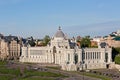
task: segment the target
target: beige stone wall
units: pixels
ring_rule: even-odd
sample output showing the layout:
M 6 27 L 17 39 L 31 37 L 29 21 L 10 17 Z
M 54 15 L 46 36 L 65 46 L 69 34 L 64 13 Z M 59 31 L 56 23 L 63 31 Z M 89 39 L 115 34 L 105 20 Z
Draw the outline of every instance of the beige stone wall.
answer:
M 111 55 L 112 51 L 111 53 L 111 48 L 86 48 L 85 50 L 84 48 L 84 52 L 85 58 L 84 60 L 85 64 L 84 62 L 84 68 L 87 69 L 95 69 L 106 68 L 106 64 L 110 64 L 112 61 L 112 56 L 111 58 L 112 53 Z M 105 60 L 105 53 L 109 54 L 108 55 L 107 63 Z
M 120 41 L 117 41 L 113 40 L 113 37 L 109 36 L 105 39 L 103 40 L 101 40 L 101 42 L 105 42 L 111 47 L 120 47 Z
M 20 57 L 20 44 L 16 43 L 18 42 L 14 40 L 12 40 L 9 45 L 9 58 L 13 58 L 16 59 Z
M 0 58 L 1 60 L 5 60 L 9 54 L 8 50 L 9 48 L 8 47 L 8 43 L 3 40 L 0 40 Z

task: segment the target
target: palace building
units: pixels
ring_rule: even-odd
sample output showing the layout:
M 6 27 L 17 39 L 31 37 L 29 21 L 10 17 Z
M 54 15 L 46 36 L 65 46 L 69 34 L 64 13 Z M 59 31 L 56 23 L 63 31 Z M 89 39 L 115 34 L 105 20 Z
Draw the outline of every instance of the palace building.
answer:
M 99 46 L 98 48 L 82 48 L 78 47 L 75 40 L 68 39 L 65 35 L 60 28 L 59 28 L 55 35 L 54 36 L 50 41 L 47 46 L 43 47 L 22 47 L 22 53 L 20 58 L 20 62 L 24 62 L 37 63 L 49 63 L 56 64 L 60 65 L 62 70 L 73 71 L 75 71 L 85 69 L 93 69 L 108 68 L 109 66 L 112 62 L 112 49 L 107 47 L 108 46 L 103 47 Z

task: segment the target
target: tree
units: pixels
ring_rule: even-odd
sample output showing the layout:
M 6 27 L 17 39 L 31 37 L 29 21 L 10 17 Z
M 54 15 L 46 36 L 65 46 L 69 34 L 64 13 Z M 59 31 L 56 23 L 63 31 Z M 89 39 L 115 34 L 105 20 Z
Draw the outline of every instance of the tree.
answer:
M 35 42 L 33 41 L 28 41 L 28 43 L 29 43 L 31 47 L 35 46 Z
M 90 37 L 87 36 L 83 38 L 82 39 L 80 42 L 82 48 L 86 47 L 90 47 L 91 44 Z
M 115 62 L 116 64 L 120 64 L 120 56 L 118 55 L 116 56 L 115 57 Z
M 116 56 L 119 55 L 120 55 L 120 47 L 114 48 L 113 46 L 112 49 L 112 58 L 114 62 Z
M 45 46 L 49 43 L 50 39 L 51 38 L 47 35 L 46 35 L 43 40 L 44 46 Z
M 33 46 L 31 47 L 35 46 L 35 43 L 33 37 L 32 36 L 28 38 L 28 43 L 31 45 L 29 46 Z

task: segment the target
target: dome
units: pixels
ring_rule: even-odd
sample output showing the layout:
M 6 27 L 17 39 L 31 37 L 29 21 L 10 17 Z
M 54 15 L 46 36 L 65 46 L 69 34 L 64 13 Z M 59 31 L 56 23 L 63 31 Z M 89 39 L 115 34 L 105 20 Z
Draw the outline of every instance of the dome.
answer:
M 54 37 L 60 37 L 64 38 L 65 36 L 63 32 L 62 33 L 60 26 Z

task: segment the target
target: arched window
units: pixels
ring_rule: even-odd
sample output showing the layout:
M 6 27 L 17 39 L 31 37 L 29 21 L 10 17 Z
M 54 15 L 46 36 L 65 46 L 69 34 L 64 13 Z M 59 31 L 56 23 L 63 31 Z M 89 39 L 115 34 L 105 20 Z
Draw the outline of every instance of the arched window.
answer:
M 56 53 L 56 47 L 54 45 L 53 49 L 53 53 Z
M 93 53 L 93 59 L 96 59 L 94 58 L 95 56 L 93 51 Z
M 99 58 L 98 55 L 98 51 L 97 54 L 97 60 Z
M 68 54 L 68 61 L 70 61 L 70 54 Z
M 97 58 L 96 55 L 96 51 L 95 54 L 95 60 Z
M 87 51 L 85 57 L 86 55 L 86 59 L 89 59 L 87 58 L 88 54 Z
M 65 48 L 68 49 L 67 45 Z
M 56 52 L 56 47 L 54 45 L 53 50 L 53 61 L 54 59 L 53 63 L 55 63 L 55 54 L 57 51 Z
M 76 53 L 74 57 L 75 64 L 78 63 L 78 55 Z
M 67 64 L 71 63 L 70 62 L 70 54 L 68 54 L 68 59 Z
M 108 53 L 105 53 L 105 62 L 108 62 Z
M 61 53 L 61 51 L 58 52 Z
M 93 53 L 91 51 L 91 59 L 93 59 Z

